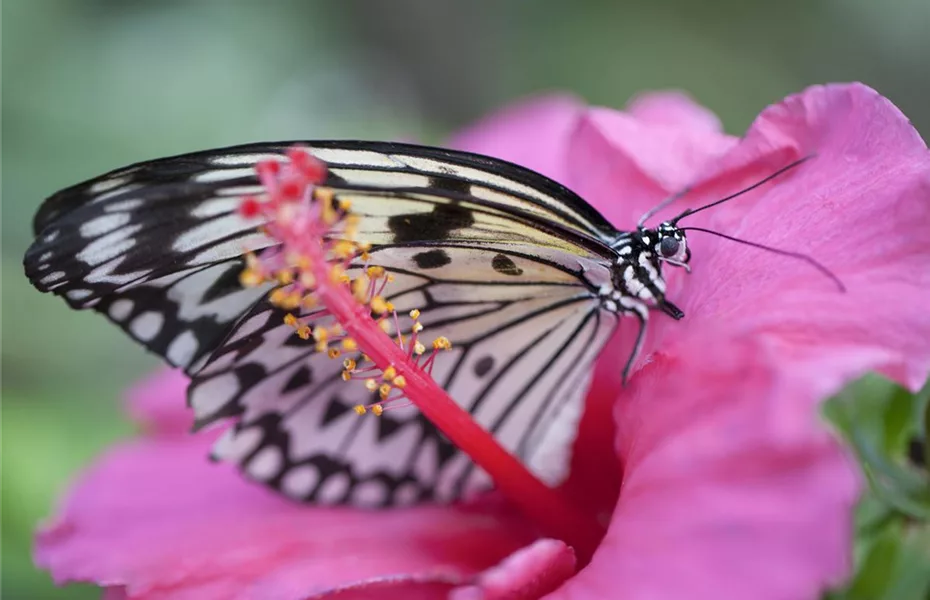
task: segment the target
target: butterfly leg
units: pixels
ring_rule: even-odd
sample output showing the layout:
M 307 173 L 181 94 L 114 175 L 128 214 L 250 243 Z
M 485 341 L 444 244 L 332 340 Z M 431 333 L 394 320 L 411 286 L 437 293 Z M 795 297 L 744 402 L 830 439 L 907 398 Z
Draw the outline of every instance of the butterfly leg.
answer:
M 637 336 L 632 350 L 623 370 L 622 377 L 623 385 L 626 385 L 632 368 L 642 349 L 645 338 L 646 326 L 648 322 L 649 312 L 645 305 L 638 302 L 628 304 L 626 308 L 625 314 L 631 315 L 637 318 L 639 325 Z

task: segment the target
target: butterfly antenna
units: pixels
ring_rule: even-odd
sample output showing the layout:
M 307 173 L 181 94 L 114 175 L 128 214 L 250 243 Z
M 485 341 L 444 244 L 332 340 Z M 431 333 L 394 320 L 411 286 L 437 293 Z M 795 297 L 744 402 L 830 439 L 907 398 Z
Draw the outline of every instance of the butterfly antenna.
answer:
M 643 227 L 646 221 L 648 220 L 665 208 L 690 192 L 691 188 L 687 187 L 673 195 L 666 198 L 642 215 L 637 224 L 637 227 Z
M 816 156 L 816 154 L 809 154 L 781 168 L 757 182 L 741 190 L 723 198 L 703 206 L 693 209 L 687 209 L 677 216 L 670 220 L 671 225 L 675 225 L 683 218 L 724 203 L 752 191 Z M 661 202 L 662 205 L 668 205 L 668 200 Z
M 738 238 L 712 230 L 698 227 L 686 227 L 680 229 L 683 231 L 697 231 L 706 233 L 738 243 L 774 253 L 780 255 L 798 259 L 808 263 L 834 282 L 841 292 L 845 292 L 846 288 L 840 279 L 831 271 L 826 267 L 811 257 L 804 254 L 780 249 Z

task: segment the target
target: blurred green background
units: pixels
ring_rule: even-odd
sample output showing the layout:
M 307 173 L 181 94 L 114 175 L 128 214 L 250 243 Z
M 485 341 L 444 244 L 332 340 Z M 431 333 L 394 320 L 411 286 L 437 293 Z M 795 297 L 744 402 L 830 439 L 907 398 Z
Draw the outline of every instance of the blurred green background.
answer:
M 130 162 L 204 148 L 261 140 L 334 138 L 442 140 L 442 136 L 506 102 L 543 91 L 568 90 L 596 104 L 620 107 L 637 91 L 680 87 L 719 114 L 730 132 L 740 134 L 762 107 L 815 82 L 862 80 L 892 99 L 926 136 L 930 130 L 930 3 L 926 0 L 784 0 L 778 4 L 732 0 L 709 2 L 560 2 L 555 0 L 444 2 L 416 0 L 318 2 L 277 0 L 253 1 L 4 0 L 2 7 L 2 190 L 3 598 L 93 598 L 99 593 L 88 585 L 54 589 L 47 575 L 33 569 L 30 556 L 32 531 L 79 468 L 113 440 L 132 432 L 118 405 L 124 388 L 158 363 L 96 315 L 71 312 L 62 301 L 36 293 L 22 276 L 20 258 L 30 239 L 30 217 L 44 197 L 60 188 Z M 866 391 L 846 398 L 870 400 L 840 413 L 861 410 L 867 423 L 894 412 L 903 423 L 888 451 L 899 450 L 916 428 L 917 400 L 874 381 Z M 901 556 L 920 566 L 930 555 L 926 530 Z M 884 592 L 870 580 L 841 597 L 881 598 Z M 896 560 L 878 559 L 880 581 L 895 579 Z M 897 544 L 904 534 L 886 534 L 875 544 Z M 919 578 L 898 599 L 927 583 Z

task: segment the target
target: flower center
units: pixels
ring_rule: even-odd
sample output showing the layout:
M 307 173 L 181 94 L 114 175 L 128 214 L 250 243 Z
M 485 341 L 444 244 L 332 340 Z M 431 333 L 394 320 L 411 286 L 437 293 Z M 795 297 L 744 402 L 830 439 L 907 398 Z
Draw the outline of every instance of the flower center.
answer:
M 398 314 L 383 293 L 394 277 L 381 266 L 371 264 L 371 245 L 357 239 L 360 220 L 347 201 L 336 201 L 334 190 L 321 185 L 327 172 L 325 166 L 299 147 L 288 151 L 289 163 L 263 162 L 256 167 L 265 192 L 264 198 L 246 197 L 239 208 L 244 217 L 265 219 L 264 232 L 279 242 L 277 247 L 249 257 L 241 278 L 242 285 L 252 286 L 267 282 L 278 283 L 268 301 L 287 311 L 284 321 L 301 337 L 334 360 L 343 358 L 343 379 L 351 385 L 359 384 L 378 394 L 375 403 L 356 406 L 356 413 L 379 415 L 396 407 L 414 405 L 454 444 L 493 478 L 496 487 L 546 533 L 572 545 L 584 565 L 603 535 L 603 527 L 566 499 L 561 491 L 546 486 L 455 403 L 430 375 L 437 354 L 452 347 L 448 339 L 441 336 L 424 345 L 419 309 L 410 311 L 409 337 L 403 336 Z

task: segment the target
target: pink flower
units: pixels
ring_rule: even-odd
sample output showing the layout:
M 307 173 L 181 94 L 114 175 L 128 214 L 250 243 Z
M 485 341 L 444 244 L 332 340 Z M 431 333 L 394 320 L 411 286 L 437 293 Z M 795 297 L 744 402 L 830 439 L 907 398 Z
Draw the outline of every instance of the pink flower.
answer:
M 611 511 L 609 530 L 588 565 L 576 573 L 572 550 L 559 541 L 538 538 L 525 518 L 493 497 L 462 507 L 426 507 L 380 512 L 300 507 L 245 482 L 225 465 L 209 465 L 204 459 L 214 434 L 188 436 L 181 376 L 161 374 L 135 391 L 131 410 L 149 431 L 142 439 L 113 449 L 79 480 L 54 519 L 39 533 L 35 559 L 60 581 L 95 581 L 117 598 L 443 598 L 589 598 L 811 598 L 849 573 L 851 510 L 859 489 L 856 471 L 842 448 L 817 418 L 818 402 L 861 373 L 874 369 L 914 389 L 924 381 L 930 368 L 930 320 L 924 306 L 930 279 L 930 152 L 894 105 L 861 84 L 810 88 L 765 110 L 741 140 L 723 135 L 714 116 L 679 95 L 644 96 L 623 112 L 587 107 L 570 98 L 546 98 L 506 110 L 454 139 L 452 145 L 521 162 L 567 184 L 620 227 L 630 228 L 644 211 L 690 183 L 694 191 L 668 210 L 669 215 L 731 193 L 799 157 L 816 151 L 818 156 L 779 181 L 687 220 L 690 224 L 814 256 L 840 277 L 849 290 L 843 294 L 807 264 L 695 232 L 689 236 L 694 273 L 673 276 L 669 295 L 687 314 L 679 323 L 658 316 L 650 326 L 649 344 L 627 388 L 618 381 L 631 332 L 624 327 L 598 363 L 565 492 L 592 512 Z

